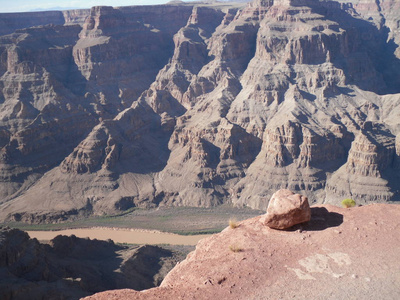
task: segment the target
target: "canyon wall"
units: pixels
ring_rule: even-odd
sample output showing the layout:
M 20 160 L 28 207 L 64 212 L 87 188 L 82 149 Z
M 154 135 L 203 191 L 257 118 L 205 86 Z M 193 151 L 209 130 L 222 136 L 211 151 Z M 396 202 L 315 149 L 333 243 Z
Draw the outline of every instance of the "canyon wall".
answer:
M 78 238 L 72 234 L 70 237 L 59 235 L 46 243 L 40 244 L 38 240 L 29 238 L 29 234 L 21 230 L 4 227 L 0 229 L 0 271 L 2 275 L 0 279 L 0 299 L 26 299 L 28 293 L 30 299 L 79 299 L 97 292 L 112 289 L 130 288 L 137 290 L 143 290 L 158 286 L 169 271 L 187 255 L 188 249 L 172 250 L 150 245 L 134 246 L 125 246 L 114 244 L 112 240 L 104 241 Z
M 94 214 L 108 214 L 133 207 L 178 206 L 212 206 L 224 203 L 266 210 L 271 195 L 276 189 L 287 188 L 307 195 L 312 202 L 337 204 L 345 198 L 353 198 L 358 203 L 400 201 L 399 188 L 400 80 L 399 38 L 400 6 L 393 0 L 377 2 L 371 0 L 333 1 L 303 0 L 256 0 L 247 4 L 219 3 L 181 3 L 157 6 L 95 7 L 88 11 L 63 11 L 63 23 L 22 29 L 0 37 L 0 143 L 1 148 L 0 179 L 0 219 L 34 222 L 52 222 Z

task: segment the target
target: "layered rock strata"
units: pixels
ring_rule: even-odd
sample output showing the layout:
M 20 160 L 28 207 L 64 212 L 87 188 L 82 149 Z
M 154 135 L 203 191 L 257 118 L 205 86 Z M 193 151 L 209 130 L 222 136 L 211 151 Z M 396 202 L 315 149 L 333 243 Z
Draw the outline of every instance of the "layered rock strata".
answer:
M 61 216 L 110 213 L 136 206 L 149 207 L 160 205 L 214 206 L 223 203 L 265 210 L 273 191 L 284 187 L 307 196 L 311 202 L 339 203 L 344 198 L 352 198 L 361 203 L 399 200 L 398 153 L 395 142 L 400 130 L 399 118 L 400 66 L 397 36 L 398 5 L 393 1 L 354 1 L 350 3 L 312 0 L 273 0 L 251 2 L 241 6 L 225 3 L 216 5 L 186 4 L 117 8 L 93 7 L 81 30 L 79 26 L 50 26 L 26 30 L 3 38 L 0 68 L 2 72 L 4 125 L 0 137 L 4 155 L 2 192 L 4 197 L 0 219 L 15 219 L 17 213 L 20 220 L 53 220 Z M 55 124 L 47 128 L 58 128 L 61 116 L 77 116 L 76 127 L 64 141 L 62 130 L 55 134 L 31 121 L 48 110 L 48 98 L 62 107 L 47 119 Z M 30 46 L 20 43 L 33 32 L 47 33 L 52 47 L 36 44 Z M 23 135 L 28 124 L 43 135 L 40 146 Z M 40 152 L 53 159 L 47 164 L 33 156 Z M 63 44 L 50 34 L 52 30 L 65 36 Z M 36 57 L 22 54 L 37 49 L 45 49 Z M 55 154 L 50 148 L 60 144 L 65 152 Z M 42 54 L 59 53 L 42 62 Z M 43 86 L 45 75 L 53 85 Z M 21 159 L 6 159 L 17 153 Z
M 178 29 L 184 25 L 192 10 L 191 6 L 167 6 L 149 7 L 121 8 L 101 7 L 90 10 L 63 11 L 66 26 L 51 25 L 19 30 L 12 34 L 1 37 L 1 70 L 0 97 L 2 104 L 1 116 L 2 121 L 1 142 L 2 149 L 1 178 L 2 183 L 0 189 L 4 202 L 18 196 L 46 172 L 62 162 L 94 127 L 99 121 L 112 118 L 123 109 L 131 105 L 133 100 L 154 81 L 157 72 L 167 61 L 173 49 L 172 36 Z M 42 25 L 53 21 L 43 14 Z M 82 207 L 76 207 L 74 200 L 71 208 L 73 214 Z M 83 208 L 88 208 L 85 198 Z

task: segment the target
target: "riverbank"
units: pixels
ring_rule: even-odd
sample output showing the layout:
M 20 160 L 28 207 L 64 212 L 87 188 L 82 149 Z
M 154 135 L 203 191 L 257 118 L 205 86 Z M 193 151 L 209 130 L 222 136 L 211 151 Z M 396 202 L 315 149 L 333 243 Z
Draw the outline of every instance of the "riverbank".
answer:
M 196 235 L 213 234 L 219 232 L 229 224 L 229 220 L 232 219 L 239 221 L 251 218 L 266 212 L 244 208 L 233 208 L 226 205 L 222 205 L 218 207 L 208 208 L 177 207 L 146 209 L 137 209 L 125 211 L 118 215 L 110 216 L 94 216 L 73 220 L 69 220 L 52 223 L 31 224 L 19 222 L 9 222 L 0 224 L 0 226 L 7 226 L 20 229 L 26 231 L 50 231 L 74 229 L 103 227 L 108 228 L 135 229 L 139 228 L 151 231 L 155 230 L 165 232 L 181 235 Z

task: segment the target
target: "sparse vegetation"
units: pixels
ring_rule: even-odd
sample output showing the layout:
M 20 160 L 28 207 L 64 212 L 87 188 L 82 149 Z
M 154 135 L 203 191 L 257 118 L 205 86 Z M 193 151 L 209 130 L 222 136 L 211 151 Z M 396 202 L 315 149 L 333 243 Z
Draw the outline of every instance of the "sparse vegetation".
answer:
M 93 216 L 76 220 L 71 220 L 54 224 L 30 224 L 19 222 L 0 223 L 0 226 L 8 226 L 25 230 L 56 230 L 97 227 L 134 228 L 153 230 L 157 230 L 184 235 L 212 234 L 217 233 L 223 230 L 228 222 L 230 217 L 235 216 L 237 222 L 262 214 L 263 211 L 254 210 L 246 208 L 234 208 L 223 205 L 213 208 L 197 208 L 187 207 L 165 208 L 146 209 L 138 208 L 130 209 L 115 215 Z
M 229 222 L 229 227 L 232 229 L 234 229 L 238 227 L 239 226 L 236 220 L 237 219 L 230 219 Z
M 234 252 L 235 253 L 242 252 L 243 250 L 242 248 L 238 246 L 233 244 L 234 245 L 230 245 L 229 247 L 230 251 Z
M 347 198 L 348 199 L 344 199 L 341 203 L 344 208 L 348 208 L 353 207 L 357 204 L 356 203 L 353 199 Z

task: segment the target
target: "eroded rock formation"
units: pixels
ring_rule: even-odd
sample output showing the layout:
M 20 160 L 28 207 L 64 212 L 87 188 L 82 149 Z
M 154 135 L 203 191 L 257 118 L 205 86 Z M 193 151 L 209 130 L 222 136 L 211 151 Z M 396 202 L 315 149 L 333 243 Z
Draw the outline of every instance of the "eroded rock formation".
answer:
M 395 0 L 371 1 L 269 0 L 243 4 L 221 3 L 217 5 L 180 3 L 159 6 L 93 7 L 82 24 L 82 14 L 72 11 L 63 14 L 72 26 L 54 25 L 20 30 L 0 38 L 1 104 L 1 205 L 0 220 L 9 219 L 50 221 L 75 216 L 110 213 L 135 206 L 148 207 L 162 205 L 211 206 L 227 202 L 239 206 L 266 209 L 273 191 L 284 187 L 305 195 L 313 202 L 339 203 L 343 198 L 352 198 L 361 203 L 399 200 L 399 158 L 396 139 L 399 135 L 400 70 L 398 30 L 399 7 Z
M 179 261 L 183 259 L 186 253 L 164 249 L 159 247 L 146 245 L 138 247 L 117 246 L 112 242 L 84 239 L 73 236 L 57 236 L 47 244 L 41 244 L 35 239 L 30 239 L 27 233 L 17 229 L 1 228 L 0 233 L 0 284 L 0 299 L 26 299 L 28 294 L 30 299 L 76 299 L 104 290 L 120 288 L 132 288 L 136 290 L 147 289 L 159 285 L 166 274 Z

